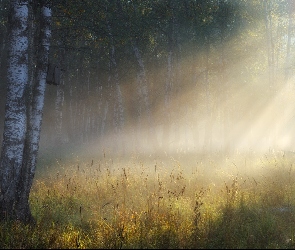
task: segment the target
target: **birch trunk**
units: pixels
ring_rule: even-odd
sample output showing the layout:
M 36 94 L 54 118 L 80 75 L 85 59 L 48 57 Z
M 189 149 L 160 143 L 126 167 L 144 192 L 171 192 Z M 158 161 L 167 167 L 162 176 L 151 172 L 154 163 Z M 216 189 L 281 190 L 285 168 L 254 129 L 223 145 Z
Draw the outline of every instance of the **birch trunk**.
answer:
M 64 94 L 64 81 L 62 78 L 61 83 L 61 85 L 57 86 L 56 98 L 55 103 L 55 123 L 56 137 L 56 141 L 57 145 L 61 145 L 62 142 L 63 144 L 63 136 L 62 132 L 63 114 Z
M 36 76 L 36 82 L 33 87 L 32 100 L 30 107 L 29 114 L 28 126 L 24 151 L 24 156 L 21 174 L 21 178 L 18 184 L 18 195 L 15 209 L 18 217 L 23 221 L 32 220 L 32 217 L 29 205 L 29 196 L 35 172 L 39 147 L 40 136 L 43 112 L 45 91 L 46 87 L 46 78 L 47 72 L 49 51 L 51 34 L 51 8 L 46 6 L 42 6 L 41 9 L 40 21 L 39 46 L 37 55 Z
M 62 145 L 60 144 L 64 143 L 65 137 L 62 130 L 63 128 L 63 116 L 64 96 L 64 75 L 65 74 L 61 73 L 60 85 L 57 86 L 55 104 L 55 126 L 56 136 L 55 140 L 57 145 Z M 59 49 L 59 53 L 60 57 L 59 62 L 59 68 L 61 69 L 65 68 L 65 49 Z
M 22 179 L 22 168 L 24 145 L 26 130 L 26 104 L 25 95 L 28 84 L 28 13 L 28 0 L 12 0 L 10 6 L 10 31 L 8 43 L 8 49 L 7 94 L 3 138 L 0 165 L 0 219 L 23 219 L 23 213 L 16 209 L 17 202 L 23 194 L 21 190 L 18 189 L 19 183 Z
M 211 96 L 210 92 L 209 71 L 209 67 L 210 47 L 210 40 L 208 36 L 205 37 L 206 47 L 206 63 L 205 61 L 206 67 L 205 75 L 206 93 L 206 110 L 207 116 L 205 132 L 204 139 L 204 144 L 203 148 L 205 151 L 210 152 L 212 148 L 212 136 L 213 116 L 212 111 Z
M 124 150 L 123 133 L 123 129 L 125 121 L 124 120 L 124 115 L 123 98 L 121 90 L 119 81 L 119 77 L 116 60 L 115 53 L 114 39 L 111 31 L 111 27 L 109 23 L 106 24 L 108 24 L 108 28 L 110 43 L 110 70 L 111 78 L 109 79 L 113 79 L 113 83 L 115 87 L 114 94 L 115 98 L 114 103 L 114 119 L 113 119 L 115 130 L 116 140 L 114 147 L 115 151 L 120 150 L 120 149 Z
M 44 101 L 44 97 L 48 60 L 49 42 L 51 34 L 50 29 L 51 12 L 50 8 L 43 6 L 40 21 L 41 26 L 39 40 L 41 45 L 38 50 L 37 65 L 37 73 L 35 78 L 37 82 L 31 90 L 28 84 L 28 46 L 29 42 L 28 35 L 28 1 L 12 1 L 12 29 L 10 39 L 10 43 L 8 77 L 8 85 L 4 137 L 2 148 L 0 177 L 1 181 L 0 210 L 2 219 L 14 219 L 26 222 L 33 221 L 29 205 L 29 195 L 35 172 L 39 143 Z M 28 103 L 26 97 L 32 98 Z M 28 104 L 28 110 L 26 109 Z
M 132 42 L 132 48 L 133 50 L 139 66 L 139 71 L 137 75 L 137 87 L 139 96 L 138 121 L 138 129 L 136 138 L 140 136 L 140 133 L 142 138 L 141 128 L 143 127 L 141 126 L 143 115 L 143 111 L 147 117 L 148 134 L 144 141 L 148 143 L 150 142 L 152 146 L 156 149 L 157 147 L 157 143 L 156 134 L 154 128 L 154 126 L 151 113 L 150 106 L 149 94 L 147 80 L 146 71 L 143 59 L 136 42 Z M 134 145 L 137 147 L 140 145 Z
M 175 129 L 173 132 L 172 129 L 173 123 L 175 123 L 172 118 L 172 114 L 176 114 L 172 104 L 173 86 L 176 79 L 175 75 L 177 70 L 176 60 L 177 30 L 177 26 L 178 26 L 176 18 L 175 13 L 177 6 L 176 2 L 172 0 L 168 1 L 168 2 L 171 9 L 172 15 L 169 21 L 168 27 L 167 38 L 168 42 L 167 43 L 168 52 L 167 50 L 167 71 L 165 87 L 164 108 L 164 114 L 165 120 L 163 124 L 163 130 L 162 147 L 165 146 L 168 152 L 172 145 L 176 143 L 174 141 L 172 144 L 172 132 L 176 133 Z
M 172 48 L 170 48 L 168 53 L 167 62 L 167 75 L 165 87 L 165 92 L 164 115 L 166 119 L 163 122 L 163 133 L 162 144 L 162 148 L 167 148 L 165 149 L 169 150 L 171 137 L 171 127 L 172 123 L 171 114 L 172 110 L 171 109 L 171 100 L 173 81 L 173 68 L 172 63 L 173 53 Z

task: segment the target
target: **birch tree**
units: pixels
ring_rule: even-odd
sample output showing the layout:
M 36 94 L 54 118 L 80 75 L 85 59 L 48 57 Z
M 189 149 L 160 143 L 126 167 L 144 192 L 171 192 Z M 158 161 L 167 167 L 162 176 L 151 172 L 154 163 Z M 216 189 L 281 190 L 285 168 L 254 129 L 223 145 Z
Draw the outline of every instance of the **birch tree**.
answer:
M 24 144 L 26 132 L 26 109 L 25 92 L 28 82 L 28 28 L 28 0 L 19 1 L 15 0 L 12 0 L 10 6 L 10 30 L 8 48 L 8 57 L 7 88 L 7 95 L 5 113 L 4 129 L 1 156 L 0 165 L 0 214 L 1 218 L 14 217 L 18 217 L 17 211 L 13 211 L 14 206 L 19 195 L 18 185 L 21 178 L 21 171 L 23 159 Z
M 177 28 L 176 30 L 177 23 L 175 10 L 176 6 L 173 0 L 169 0 L 169 4 L 171 15 L 167 22 L 168 22 L 167 26 L 167 69 L 165 85 L 164 108 L 164 113 L 166 120 L 163 125 L 163 129 L 162 146 L 169 148 L 170 144 L 171 137 L 172 119 L 172 114 L 174 111 L 171 106 L 172 106 L 172 98 L 173 86 L 175 83 L 175 72 L 177 68 L 176 65 L 176 35 Z
M 29 107 L 28 118 L 28 125 L 24 153 L 24 157 L 19 184 L 18 187 L 20 195 L 18 197 L 16 209 L 18 210 L 18 216 L 23 220 L 31 220 L 32 218 L 29 206 L 29 195 L 35 173 L 37 158 L 39 147 L 40 136 L 43 112 L 45 91 L 46 87 L 46 80 L 49 52 L 51 33 L 51 10 L 50 6 L 46 6 L 43 0 L 43 6 L 41 6 L 40 23 L 39 44 L 37 54 L 36 77 L 35 76 L 36 81 L 32 88 L 32 99 Z
M 114 38 L 112 33 L 111 31 L 111 27 L 109 21 L 107 20 L 108 29 L 108 33 L 110 41 L 110 76 L 113 80 L 114 88 L 115 86 L 115 91 L 114 96 L 115 94 L 114 113 L 114 120 L 113 118 L 115 133 L 117 137 L 117 145 L 121 145 L 122 141 L 122 130 L 124 126 L 125 121 L 124 120 L 124 115 L 123 98 L 119 81 L 119 76 L 116 59 L 115 54 Z M 124 150 L 124 147 L 121 148 Z
M 137 84 L 137 89 L 139 100 L 139 107 L 138 114 L 139 118 L 138 125 L 139 126 L 136 137 L 138 137 L 141 132 L 141 127 L 142 115 L 143 111 L 145 111 L 147 116 L 149 128 L 149 133 L 148 135 L 150 139 L 152 136 L 152 132 L 150 131 L 152 127 L 149 96 L 147 80 L 145 66 L 140 52 L 137 43 L 137 41 L 133 41 L 135 42 L 132 42 L 132 48 L 134 52 L 137 61 L 140 69 L 139 70 L 137 74 L 137 80 L 138 86 Z
M 29 19 L 29 0 L 12 0 L 10 6 L 10 30 L 8 48 L 9 48 L 8 57 L 7 88 L 7 95 L 4 126 L 3 139 L 0 163 L 0 217 L 2 220 L 6 219 L 19 220 L 25 222 L 32 222 L 33 220 L 29 205 L 29 195 L 35 172 L 39 143 L 45 92 L 49 47 L 49 43 L 51 35 L 50 27 L 51 19 L 51 8 L 45 1 L 39 2 L 41 11 L 40 21 L 39 46 L 37 50 L 36 77 L 34 86 L 29 85 L 28 49 L 29 45 L 28 25 Z

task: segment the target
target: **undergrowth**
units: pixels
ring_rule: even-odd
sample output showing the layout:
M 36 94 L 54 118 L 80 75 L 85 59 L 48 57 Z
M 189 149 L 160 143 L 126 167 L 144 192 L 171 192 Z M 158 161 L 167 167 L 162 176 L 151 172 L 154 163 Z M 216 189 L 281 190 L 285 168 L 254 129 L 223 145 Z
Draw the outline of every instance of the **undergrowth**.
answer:
M 193 162 L 189 167 L 174 159 L 169 163 L 158 160 L 150 164 L 135 158 L 123 163 L 115 163 L 113 159 L 104 156 L 99 160 L 77 160 L 71 163 L 57 162 L 53 165 L 43 167 L 36 175 L 30 197 L 30 201 L 32 212 L 37 222 L 36 225 L 24 225 L 18 222 L 3 222 L 0 226 L 0 248 L 295 248 L 294 184 L 295 178 L 292 168 L 292 160 L 273 155 L 250 161 L 240 169 L 228 159 L 223 166 L 217 166 L 212 162 Z

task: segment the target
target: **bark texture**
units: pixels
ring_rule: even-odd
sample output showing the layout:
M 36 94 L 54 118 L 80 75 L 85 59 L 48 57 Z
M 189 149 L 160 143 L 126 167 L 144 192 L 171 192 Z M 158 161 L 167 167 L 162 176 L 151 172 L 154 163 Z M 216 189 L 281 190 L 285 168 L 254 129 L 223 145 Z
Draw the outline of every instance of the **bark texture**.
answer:
M 40 22 L 39 45 L 37 56 L 36 75 L 36 81 L 32 90 L 32 98 L 28 116 L 28 126 L 26 139 L 21 177 L 18 187 L 20 195 L 18 197 L 16 209 L 22 220 L 32 220 L 31 212 L 29 206 L 29 196 L 36 169 L 37 158 L 39 147 L 40 136 L 43 112 L 45 91 L 46 87 L 46 80 L 51 33 L 50 26 L 51 28 L 51 11 L 50 7 L 42 6 L 41 9 Z
M 18 220 L 19 215 L 15 209 L 16 201 L 20 195 L 18 191 L 18 184 L 21 177 L 21 170 L 23 159 L 24 142 L 26 133 L 26 107 L 25 94 L 28 82 L 28 12 L 28 1 L 22 1 L 12 0 L 10 6 L 10 28 L 8 54 L 7 91 L 7 95 L 5 111 L 4 129 L 1 156 L 0 165 L 0 189 L 0 213 L 1 219 L 12 218 L 17 218 Z
M 29 9 L 29 1 L 12 0 L 11 3 L 11 11 L 10 16 L 11 32 L 9 38 L 9 55 L 7 95 L 3 139 L 0 166 L 0 213 L 1 219 L 18 220 L 25 222 L 32 222 L 33 220 L 29 205 L 29 196 L 35 172 L 39 144 L 45 93 L 49 49 L 51 33 L 50 29 L 51 25 L 51 11 L 50 7 L 46 5 L 45 1 L 39 2 L 40 6 L 40 25 L 38 42 L 36 69 L 33 86 L 29 84 L 29 62 L 28 57 L 29 37 L 28 31 Z

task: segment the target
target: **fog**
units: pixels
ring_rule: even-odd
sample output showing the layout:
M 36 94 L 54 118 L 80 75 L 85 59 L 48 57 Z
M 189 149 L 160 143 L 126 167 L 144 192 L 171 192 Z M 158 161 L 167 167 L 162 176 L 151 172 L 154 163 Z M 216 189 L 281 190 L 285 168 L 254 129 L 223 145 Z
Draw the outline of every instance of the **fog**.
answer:
M 165 103 L 164 86 L 159 87 L 162 79 L 154 78 L 149 91 L 151 103 L 150 115 L 143 112 L 139 119 L 134 107 L 140 105 L 136 100 L 136 85 L 121 83 L 124 100 L 124 110 L 127 117 L 124 126 L 119 132 L 115 132 L 112 119 L 108 118 L 105 126 L 109 128 L 103 136 L 99 136 L 99 128 L 96 136 L 81 143 L 80 137 L 84 128 L 80 127 L 81 133 L 76 134 L 77 141 L 67 141 L 67 129 L 70 125 L 63 121 L 63 135 L 66 141 L 60 146 L 64 149 L 57 152 L 58 158 L 62 158 L 67 152 L 73 155 L 80 154 L 85 154 L 91 157 L 102 156 L 106 151 L 109 155 L 125 156 L 143 155 L 154 158 L 160 155 L 165 155 L 169 157 L 177 157 L 186 155 L 194 158 L 203 154 L 213 157 L 217 155 L 229 156 L 239 154 L 255 153 L 259 154 L 292 152 L 294 148 L 294 103 L 295 90 L 294 85 L 294 77 L 285 82 L 283 72 L 277 72 L 273 86 L 269 85 L 267 72 L 256 76 L 252 83 L 240 73 L 237 77 L 237 72 L 242 72 L 248 62 L 241 62 L 237 65 L 232 65 L 226 69 L 227 80 L 220 81 L 224 76 L 215 76 L 205 81 L 203 76 L 196 80 L 195 73 L 192 69 L 200 70 L 198 61 L 194 62 L 195 67 L 189 64 L 193 62 L 184 60 L 180 64 L 182 71 L 180 82 L 183 86 L 170 96 L 169 107 Z M 40 147 L 41 155 L 52 150 L 58 146 L 48 139 L 55 134 L 52 127 L 47 131 L 46 116 L 54 111 L 51 105 L 46 105 Z M 93 107 L 85 107 L 94 110 L 98 101 L 95 95 L 88 101 Z M 165 76 L 166 70 L 163 66 L 162 72 L 156 74 L 158 78 Z M 185 79 L 191 79 L 188 87 L 185 83 Z M 109 107 L 108 114 L 110 118 L 112 111 Z M 48 92 L 53 91 L 49 85 Z M 99 120 L 106 119 L 101 116 Z
M 76 70 L 77 77 L 66 72 L 63 79 L 64 97 L 62 107 L 57 112 L 56 101 L 59 87 L 47 85 L 40 145 L 40 165 L 44 158 L 65 159 L 79 155 L 86 155 L 91 158 L 102 157 L 107 153 L 108 157 L 116 156 L 123 157 L 133 157 L 138 155 L 155 160 L 162 155 L 172 159 L 191 157 L 195 161 L 201 160 L 200 155 L 228 157 L 247 153 L 262 155 L 273 153 L 285 154 L 294 152 L 295 98 L 295 78 L 291 76 L 286 77 L 286 70 L 283 65 L 286 59 L 283 52 L 277 57 L 277 68 L 270 67 L 267 62 L 267 50 L 264 40 L 255 36 L 244 36 L 239 34 L 222 45 L 211 46 L 209 52 L 204 49 L 196 51 L 190 44 L 182 46 L 182 55 L 171 67 L 173 80 L 168 81 L 167 58 L 161 59 L 161 64 L 146 63 L 147 92 L 149 107 L 145 106 L 140 87 L 135 74 L 128 74 L 122 63 L 121 72 L 127 73 L 119 78 L 123 109 L 124 123 L 118 130 L 115 118 L 117 95 L 115 84 L 108 82 L 108 76 L 103 76 L 98 72 L 88 72 L 86 77 L 84 70 Z M 2 116 L 0 130 L 2 135 L 4 115 Z M 284 52 L 286 44 L 279 49 Z M 1 107 L 4 111 L 4 101 L 2 100 Z M 59 140 L 55 140 L 61 132 Z

